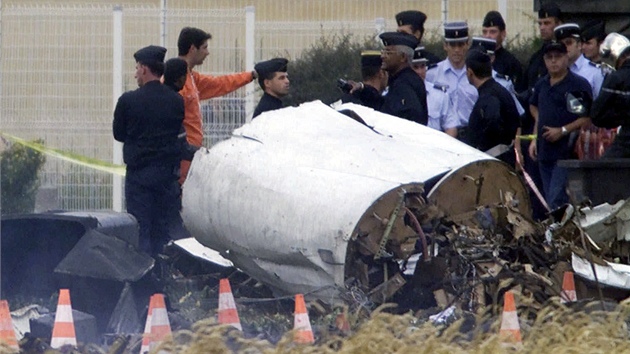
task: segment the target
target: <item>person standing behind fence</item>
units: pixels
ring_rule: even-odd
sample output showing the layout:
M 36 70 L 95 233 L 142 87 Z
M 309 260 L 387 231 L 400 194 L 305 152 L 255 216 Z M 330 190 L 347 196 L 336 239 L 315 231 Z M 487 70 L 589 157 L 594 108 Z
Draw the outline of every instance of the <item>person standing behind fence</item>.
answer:
M 276 58 L 255 64 L 255 69 L 259 76 L 258 78 L 259 84 L 264 92 L 262 97 L 254 111 L 252 119 L 264 112 L 283 108 L 283 103 L 281 98 L 286 96 L 289 92 L 290 82 L 288 77 L 287 68 L 288 60 L 284 58 Z
M 116 140 L 123 143 L 123 157 L 126 164 L 125 191 L 127 211 L 135 217 L 139 226 L 139 249 L 154 256 L 161 252 L 163 247 L 169 241 L 169 223 L 179 221 L 180 187 L 178 183 L 180 163 L 182 156 L 182 142 L 178 139 L 184 117 L 184 102 L 181 96 L 160 82 L 164 69 L 165 48 L 156 46 L 148 46 L 137 51 L 134 55 L 136 62 L 136 70 L 135 75 L 139 88 L 121 95 L 115 107 L 113 123 L 113 135 Z
M 189 76 L 180 94 L 184 97 L 185 107 L 184 125 L 189 143 L 196 146 L 203 146 L 203 125 L 199 101 L 224 95 L 234 91 L 256 79 L 257 75 L 255 71 L 238 73 L 220 76 L 203 75 L 193 70 L 196 66 L 201 65 L 209 54 L 208 47 L 208 40 L 212 39 L 212 35 L 198 28 L 186 27 L 180 31 L 178 42 L 178 56 L 188 63 Z M 190 165 L 188 161 L 182 161 L 180 183 L 184 182 Z

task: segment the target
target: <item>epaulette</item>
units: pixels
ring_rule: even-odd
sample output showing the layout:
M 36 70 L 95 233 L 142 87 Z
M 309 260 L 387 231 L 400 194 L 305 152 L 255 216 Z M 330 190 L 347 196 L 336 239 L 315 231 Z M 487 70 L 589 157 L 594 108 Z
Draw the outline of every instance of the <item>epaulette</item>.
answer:
M 432 87 L 438 90 L 442 90 L 441 91 L 446 93 L 448 91 L 449 85 L 437 83 L 435 83 Z
M 431 64 L 430 64 L 427 66 L 427 70 L 430 70 L 437 67 L 438 65 L 438 63 L 433 63 Z
M 592 61 L 588 60 L 589 65 L 593 66 L 594 67 L 599 68 L 600 66 L 601 65 L 597 63 Z
M 615 71 L 615 68 L 610 65 L 606 63 L 602 62 L 603 63 L 598 64 L 598 67 L 601 71 L 604 76 L 605 76 Z
M 502 74 L 501 74 L 497 72 L 495 76 L 495 78 L 497 78 L 509 81 L 509 76 Z

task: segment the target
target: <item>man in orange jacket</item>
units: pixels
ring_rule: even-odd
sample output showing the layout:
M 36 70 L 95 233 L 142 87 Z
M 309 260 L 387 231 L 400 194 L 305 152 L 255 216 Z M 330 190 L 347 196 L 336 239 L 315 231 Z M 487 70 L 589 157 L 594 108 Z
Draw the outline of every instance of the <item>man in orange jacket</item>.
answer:
M 196 146 L 203 146 L 203 134 L 202 119 L 199 101 L 224 95 L 234 91 L 256 79 L 258 75 L 255 71 L 238 73 L 220 76 L 203 75 L 193 70 L 195 66 L 200 65 L 209 54 L 208 47 L 208 40 L 212 38 L 211 34 L 197 28 L 186 27 L 181 30 L 178 40 L 178 56 L 188 63 L 188 78 L 183 88 L 179 93 L 183 96 L 185 105 L 185 115 L 183 123 L 189 144 Z M 190 161 L 182 161 L 180 183 L 185 181 L 190 165 Z

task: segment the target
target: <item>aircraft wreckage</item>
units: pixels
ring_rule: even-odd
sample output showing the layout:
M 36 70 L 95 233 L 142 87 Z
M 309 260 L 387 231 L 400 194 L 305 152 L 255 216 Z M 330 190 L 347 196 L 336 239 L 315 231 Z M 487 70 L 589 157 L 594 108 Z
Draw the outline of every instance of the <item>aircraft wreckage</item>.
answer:
M 327 301 L 337 298 L 339 289 L 358 287 L 377 303 L 385 302 L 402 289 L 407 281 L 404 271 L 408 262 L 421 255 L 420 263 L 438 252 L 436 242 L 427 241 L 435 220 L 447 216 L 453 219 L 473 219 L 479 207 L 510 204 L 510 214 L 521 220 L 530 218 L 530 202 L 526 188 L 519 176 L 506 164 L 445 134 L 415 123 L 387 115 L 359 105 L 345 104 L 334 109 L 317 101 L 262 114 L 250 123 L 234 131 L 232 137 L 196 154 L 183 189 L 183 218 L 187 228 L 200 243 L 217 251 L 241 270 L 272 288 L 278 295 L 302 293 Z

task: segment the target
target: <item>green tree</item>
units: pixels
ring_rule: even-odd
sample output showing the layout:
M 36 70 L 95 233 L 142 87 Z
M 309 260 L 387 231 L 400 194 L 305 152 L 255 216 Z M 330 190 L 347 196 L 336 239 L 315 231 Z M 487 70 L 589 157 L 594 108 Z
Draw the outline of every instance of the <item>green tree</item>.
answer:
M 45 162 L 45 157 L 42 153 L 29 148 L 21 144 L 12 144 L 9 148 L 3 151 L 0 155 L 1 198 L 1 212 L 3 215 L 7 214 L 30 213 L 34 211 L 36 194 L 40 184 L 38 174 Z M 40 140 L 36 143 L 42 143 Z

